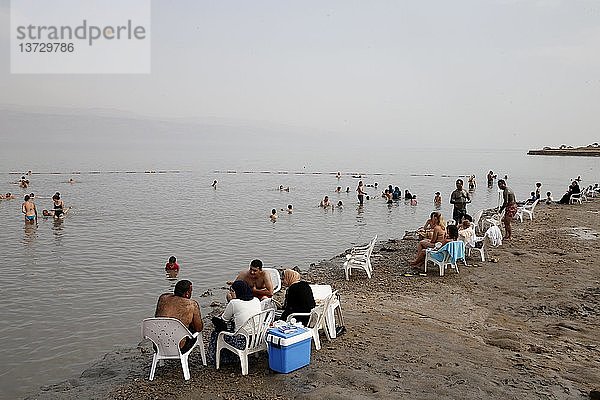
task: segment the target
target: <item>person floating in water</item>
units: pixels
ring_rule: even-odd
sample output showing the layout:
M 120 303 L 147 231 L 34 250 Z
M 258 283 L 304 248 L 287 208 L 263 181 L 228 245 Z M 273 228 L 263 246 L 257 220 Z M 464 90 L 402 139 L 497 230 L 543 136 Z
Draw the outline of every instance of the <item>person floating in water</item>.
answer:
M 30 200 L 30 196 L 25 194 L 24 198 L 24 202 L 22 205 L 22 211 L 25 215 L 25 219 L 26 223 L 37 223 L 37 211 L 34 203 Z
M 292 214 L 293 212 L 293 207 L 290 203 L 287 207 L 287 209 L 284 209 L 282 207 L 281 211 L 285 211 L 287 210 L 288 214 Z
M 171 256 L 166 264 L 165 269 L 165 271 L 179 271 L 180 268 L 176 261 L 177 261 L 175 256 Z
M 215 189 L 217 188 L 217 180 L 214 180 L 211 186 Z
M 320 203 L 320 207 L 327 208 L 333 205 L 332 204 L 330 201 L 328 195 L 327 197 L 326 195 Z

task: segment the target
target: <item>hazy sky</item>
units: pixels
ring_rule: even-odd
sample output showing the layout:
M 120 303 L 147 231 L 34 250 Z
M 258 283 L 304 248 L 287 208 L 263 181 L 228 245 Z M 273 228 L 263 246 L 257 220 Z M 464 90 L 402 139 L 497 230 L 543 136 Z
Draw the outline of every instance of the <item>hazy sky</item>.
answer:
M 0 94 L 0 103 L 30 106 L 103 107 L 162 117 L 214 117 L 279 123 L 306 129 L 326 130 L 342 137 L 388 138 L 393 143 L 463 142 L 467 147 L 476 142 L 508 148 L 566 144 L 580 145 L 600 141 L 600 2 L 571 0 L 373 1 L 153 1 L 152 6 L 152 73 L 148 75 L 10 75 L 8 51 L 9 0 L 0 0 Z

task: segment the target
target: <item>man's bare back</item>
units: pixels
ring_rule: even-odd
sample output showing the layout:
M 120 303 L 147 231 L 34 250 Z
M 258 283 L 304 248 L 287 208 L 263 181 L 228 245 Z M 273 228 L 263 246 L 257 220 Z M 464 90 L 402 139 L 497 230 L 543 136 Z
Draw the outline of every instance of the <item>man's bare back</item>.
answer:
M 200 313 L 200 309 L 198 303 L 194 300 L 168 293 L 160 295 L 155 312 L 155 317 L 169 317 L 178 319 L 193 332 L 200 332 L 203 328 L 203 324 Z

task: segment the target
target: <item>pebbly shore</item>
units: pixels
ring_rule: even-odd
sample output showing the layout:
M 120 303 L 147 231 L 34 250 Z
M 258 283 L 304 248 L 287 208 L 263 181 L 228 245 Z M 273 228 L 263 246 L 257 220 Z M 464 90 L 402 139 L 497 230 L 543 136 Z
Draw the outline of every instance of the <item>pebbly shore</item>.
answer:
M 413 273 L 407 261 L 414 256 L 417 241 L 393 239 L 378 242 L 373 260 L 374 274 L 371 280 L 358 271 L 349 281 L 345 281 L 342 267 L 344 253 L 316 264 L 302 274 L 309 282 L 330 284 L 340 292 L 347 333 L 330 342 L 324 339 L 322 351 L 313 351 L 310 365 L 287 375 L 271 372 L 265 353 L 251 359 L 249 376 L 241 376 L 239 365 L 228 365 L 218 371 L 201 365 L 199 353 L 195 352 L 190 359 L 191 381 L 184 382 L 178 362 L 167 363 L 159 369 L 153 382 L 148 381 L 152 351 L 147 342 L 107 354 L 79 377 L 43 388 L 30 399 L 191 399 L 367 399 L 493 398 L 562 399 L 586 399 L 597 395 L 600 384 L 600 268 L 596 260 L 599 249 L 600 201 L 596 200 L 579 205 L 538 207 L 533 221 L 515 223 L 513 239 L 496 248 L 486 247 L 487 261 L 468 257 L 468 267 L 460 265 L 460 273 L 449 272 L 441 278 L 435 269 L 423 276 Z M 211 311 L 205 310 L 207 337 L 211 328 L 210 317 L 222 310 L 224 291 L 214 288 Z

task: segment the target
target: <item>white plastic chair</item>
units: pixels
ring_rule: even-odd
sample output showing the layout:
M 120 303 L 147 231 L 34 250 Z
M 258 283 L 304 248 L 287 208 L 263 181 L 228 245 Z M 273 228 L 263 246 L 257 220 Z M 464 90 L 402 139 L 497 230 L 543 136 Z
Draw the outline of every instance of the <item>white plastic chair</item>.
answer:
M 457 240 L 446 244 L 437 250 L 432 248 L 426 249 L 425 266 L 425 274 L 427 271 L 427 265 L 429 261 L 433 262 L 435 264 L 439 267 L 440 271 L 440 276 L 444 276 L 445 270 L 448 266 L 455 269 L 458 274 L 459 270 L 457 264 L 458 259 L 464 259 L 464 242 Z M 462 246 L 462 251 L 459 251 L 459 255 L 463 255 L 461 256 L 455 257 L 450 253 L 451 247 L 456 245 L 457 246 Z
M 478 211 L 477 211 L 473 219 L 473 224 L 475 227 L 475 228 L 480 230 L 481 232 L 483 228 L 481 225 L 482 216 L 484 212 L 484 210 L 482 209 Z
M 485 243 L 485 238 L 486 236 L 481 237 L 475 236 L 474 239 L 475 244 L 480 242 L 482 243 L 481 247 L 473 246 L 471 244 L 467 243 L 465 245 L 465 251 L 467 256 L 471 256 L 471 252 L 474 250 L 478 252 L 479 252 L 481 259 L 482 262 L 485 262 L 485 253 L 484 249 Z
M 340 327 L 344 325 L 344 322 L 341 307 L 340 297 L 338 293 L 331 302 L 325 317 L 325 325 L 326 325 L 329 338 L 333 339 L 337 337 L 336 324 L 336 317 Z M 323 304 L 326 300 L 333 292 L 331 285 L 317 284 L 312 284 L 310 285 L 316 304 Z
M 307 329 L 311 330 L 316 350 L 320 350 L 321 346 L 319 332 L 321 329 L 325 331 L 328 340 L 331 340 L 325 321 L 327 312 L 336 298 L 339 292 L 335 291 L 324 300 L 326 301 L 312 309 L 310 313 L 293 313 L 288 316 L 286 321 L 290 322 L 292 318 L 295 318 L 299 316 L 309 316 L 309 320 L 306 327 Z
M 249 318 L 245 324 L 233 333 L 224 331 L 220 332 L 217 338 L 216 357 L 216 369 L 220 369 L 220 355 L 222 349 L 228 349 L 240 358 L 242 375 L 248 375 L 248 355 L 256 353 L 267 349 L 266 336 L 267 331 L 274 319 L 274 309 L 269 309 L 256 314 Z M 224 341 L 226 336 L 232 337 L 237 335 L 241 335 L 245 337 L 245 348 L 240 350 Z
M 282 285 L 281 278 L 280 274 L 278 270 L 274 268 L 263 268 L 262 270 L 270 274 L 271 281 L 273 285 L 273 294 L 281 290 Z
M 154 344 L 156 348 L 153 358 L 149 380 L 153 380 L 155 374 L 157 363 L 165 359 L 180 359 L 184 375 L 184 380 L 189 380 L 190 376 L 188 364 L 188 356 L 195 347 L 199 345 L 202 359 L 203 365 L 207 365 L 203 340 L 201 332 L 192 334 L 179 319 L 159 317 L 161 318 L 149 318 L 142 320 L 142 338 L 151 340 Z M 184 353 L 182 353 L 179 344 L 181 340 L 186 337 L 196 339 L 192 347 Z
M 377 239 L 377 234 L 368 245 L 364 246 L 357 246 L 352 249 L 350 253 L 346 255 L 346 260 L 344 263 L 344 267 L 345 277 L 348 281 L 351 274 L 353 269 L 361 269 L 365 270 L 368 278 L 371 278 L 372 272 L 371 256 Z
M 519 219 L 520 222 L 523 222 L 523 215 L 525 214 L 529 216 L 530 220 L 533 220 L 534 210 L 540 199 L 536 199 L 532 204 L 528 205 L 524 205 L 517 208 L 517 212 L 515 216 L 515 217 Z
M 578 204 L 582 204 L 582 193 L 580 192 L 581 193 L 577 193 L 571 194 L 571 195 L 569 199 L 569 204 L 573 204 L 577 203 Z

